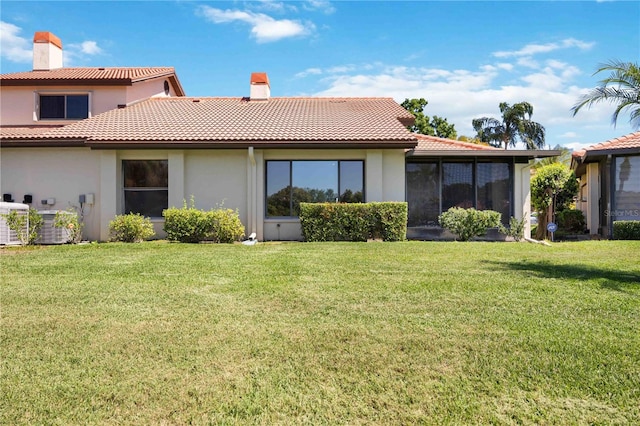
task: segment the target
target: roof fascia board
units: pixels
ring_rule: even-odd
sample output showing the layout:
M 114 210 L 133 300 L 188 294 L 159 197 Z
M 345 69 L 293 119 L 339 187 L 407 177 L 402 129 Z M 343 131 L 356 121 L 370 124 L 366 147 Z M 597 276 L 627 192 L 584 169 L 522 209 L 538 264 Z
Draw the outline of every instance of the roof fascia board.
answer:
M 407 157 L 489 157 L 513 157 L 540 158 L 553 157 L 561 155 L 561 150 L 474 150 L 470 149 L 468 150 L 425 150 L 419 151 L 415 150 L 407 152 Z

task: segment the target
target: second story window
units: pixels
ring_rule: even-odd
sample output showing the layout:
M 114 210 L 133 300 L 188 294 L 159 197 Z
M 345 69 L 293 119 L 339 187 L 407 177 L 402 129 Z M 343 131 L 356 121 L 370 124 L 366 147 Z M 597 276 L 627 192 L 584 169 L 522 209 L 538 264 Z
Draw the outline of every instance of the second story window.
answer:
M 63 94 L 48 95 L 40 94 L 39 99 L 39 117 L 41 120 L 54 119 L 62 120 L 69 119 L 84 119 L 89 117 L 89 94 L 84 94 L 62 95 Z

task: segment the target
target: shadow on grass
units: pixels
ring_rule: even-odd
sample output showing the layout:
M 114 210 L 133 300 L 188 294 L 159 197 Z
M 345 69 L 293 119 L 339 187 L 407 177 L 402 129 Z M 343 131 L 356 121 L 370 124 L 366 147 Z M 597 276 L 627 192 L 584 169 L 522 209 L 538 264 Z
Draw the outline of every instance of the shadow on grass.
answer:
M 498 267 L 527 273 L 537 277 L 546 278 L 567 279 L 600 282 L 601 287 L 613 290 L 626 292 L 631 289 L 640 289 L 640 272 L 612 270 L 583 265 L 557 264 L 540 261 L 520 261 L 516 262 L 502 261 L 491 261 L 490 263 Z

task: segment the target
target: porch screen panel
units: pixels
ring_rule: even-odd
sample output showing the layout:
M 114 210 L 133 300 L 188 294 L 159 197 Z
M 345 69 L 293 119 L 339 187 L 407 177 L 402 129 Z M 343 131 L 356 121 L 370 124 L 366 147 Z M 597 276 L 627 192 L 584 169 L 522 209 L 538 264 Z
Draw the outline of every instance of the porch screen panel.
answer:
M 168 160 L 123 160 L 124 190 L 124 206 L 125 214 L 132 213 L 138 213 L 146 217 L 158 218 L 162 217 L 162 211 L 168 207 Z
M 267 216 L 277 217 L 282 216 L 290 216 L 291 210 L 291 193 L 290 176 L 291 172 L 290 167 L 291 161 L 268 161 L 266 169 L 267 171 L 266 181 L 267 185 L 267 207 L 266 205 Z
M 437 226 L 440 212 L 440 181 L 438 164 L 434 162 L 430 163 L 408 163 L 406 167 L 407 185 L 407 200 L 409 209 L 408 214 L 408 226 L 412 227 L 427 226 Z
M 444 162 L 442 165 L 443 169 L 442 210 L 445 211 L 452 207 L 469 208 L 474 206 L 473 169 L 473 163 L 451 162 Z
M 615 210 L 612 212 L 613 220 L 640 220 L 640 156 L 626 156 L 622 157 L 616 157 L 615 162 L 615 181 L 614 202 Z
M 477 203 L 476 208 L 479 210 L 493 210 L 501 213 L 501 219 L 504 225 L 509 224 L 509 219 L 511 215 L 510 165 L 507 163 L 477 163 Z

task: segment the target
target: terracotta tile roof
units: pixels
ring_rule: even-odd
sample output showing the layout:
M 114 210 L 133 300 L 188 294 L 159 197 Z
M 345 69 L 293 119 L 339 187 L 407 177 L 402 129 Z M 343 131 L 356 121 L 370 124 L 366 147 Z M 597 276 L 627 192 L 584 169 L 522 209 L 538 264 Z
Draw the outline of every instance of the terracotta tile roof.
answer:
M 9 138 L 26 138 L 39 137 L 44 133 L 63 126 L 59 125 L 42 125 L 20 126 L 9 125 L 7 126 L 0 126 L 0 136 L 2 139 Z
M 420 134 L 415 135 L 418 140 L 418 144 L 415 149 L 417 151 L 445 151 L 450 150 L 454 151 L 467 150 L 499 150 L 499 148 L 460 141 Z
M 68 67 L 50 70 L 41 70 L 0 74 L 0 86 L 51 85 L 49 86 L 64 85 L 130 85 L 136 82 L 165 77 L 171 79 L 179 96 L 184 96 L 184 91 L 178 82 L 174 67 L 84 67 L 72 68 Z
M 640 150 L 640 131 L 639 131 L 590 146 L 584 149 L 572 152 L 572 156 L 574 159 L 584 161 L 585 158 L 591 154 L 596 155 L 602 155 L 606 153 L 613 153 L 617 151 L 619 152 L 631 150 Z
M 181 144 L 218 146 L 227 145 L 232 146 L 254 144 L 298 145 L 325 144 L 330 143 L 343 146 L 354 145 L 413 147 L 416 143 L 416 137 L 406 129 L 405 124 L 413 121 L 413 116 L 391 98 L 279 98 L 273 97 L 266 101 L 250 101 L 246 98 L 151 98 L 125 108 L 117 109 L 38 135 L 39 140 L 87 139 L 87 145 L 150 146 L 170 146 Z

